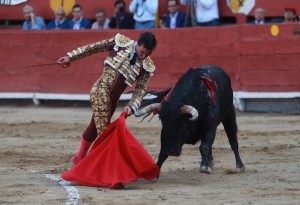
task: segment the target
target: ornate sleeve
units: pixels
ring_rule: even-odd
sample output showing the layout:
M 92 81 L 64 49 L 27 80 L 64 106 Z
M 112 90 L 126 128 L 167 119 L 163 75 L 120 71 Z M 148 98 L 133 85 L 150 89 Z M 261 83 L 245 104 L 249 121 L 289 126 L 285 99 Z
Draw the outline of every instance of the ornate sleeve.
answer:
M 137 80 L 136 86 L 133 92 L 133 93 L 132 97 L 128 104 L 134 112 L 140 107 L 141 103 L 141 102 L 143 98 L 146 93 L 148 85 L 150 81 L 150 79 L 153 74 L 145 71 L 142 75 L 141 74 Z
M 93 54 L 107 51 L 113 49 L 116 43 L 115 41 L 115 37 L 112 38 L 104 40 L 94 43 L 81 47 L 77 48 L 77 49 L 67 53 L 68 56 L 70 57 L 71 61 L 74 61 L 85 57 Z

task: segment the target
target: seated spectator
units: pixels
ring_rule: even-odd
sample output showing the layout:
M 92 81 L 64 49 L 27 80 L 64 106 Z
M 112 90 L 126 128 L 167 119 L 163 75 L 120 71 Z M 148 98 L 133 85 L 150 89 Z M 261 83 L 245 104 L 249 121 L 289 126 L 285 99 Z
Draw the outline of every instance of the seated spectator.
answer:
M 169 14 L 163 16 L 162 23 L 161 25 L 160 23 L 161 28 L 172 28 L 187 27 L 191 26 L 190 24 L 190 20 L 184 12 L 179 11 L 179 4 L 178 0 L 168 0 L 168 8 Z
M 267 23 L 266 19 L 265 18 L 265 9 L 260 7 L 259 7 L 255 9 L 254 14 L 254 18 L 255 18 L 254 20 L 249 22 L 250 24 L 261 25 Z
M 69 20 L 68 25 L 69 23 L 69 28 L 75 30 L 89 29 L 91 28 L 91 24 L 89 20 L 83 17 L 83 14 L 81 5 L 77 4 L 75 4 L 72 9 L 72 11 L 73 19 Z
M 129 7 L 129 11 L 133 13 L 134 13 L 134 17 L 133 17 L 135 21 L 135 29 L 151 29 L 156 28 L 155 21 L 158 8 L 158 0 L 132 0 Z
M 292 8 L 285 8 L 284 13 L 284 23 L 296 22 L 296 9 Z
M 125 29 L 134 29 L 134 25 L 135 23 L 133 19 L 133 15 L 131 13 L 127 12 L 126 11 L 126 5 L 124 1 L 122 0 L 117 0 L 114 4 L 114 13 L 110 20 L 109 26 L 110 28 Z
M 195 10 L 196 16 L 196 25 L 199 26 L 220 26 L 219 15 L 218 0 L 196 0 L 192 1 L 186 0 L 181 0 L 181 3 L 188 6 L 191 6 L 187 4 L 192 4 L 192 6 Z M 192 15 L 191 17 L 194 19 L 194 18 Z M 193 25 L 194 27 L 194 22 Z
M 92 28 L 90 29 L 97 30 L 109 29 L 109 22 L 110 22 L 108 18 L 106 18 L 106 15 L 104 10 L 101 9 L 96 11 L 95 16 L 96 21 L 92 24 Z
M 49 22 L 46 28 L 49 29 L 67 29 L 69 28 L 68 23 L 66 19 L 66 15 L 64 9 L 61 7 L 57 9 L 55 13 L 55 17 L 56 17 L 55 19 Z
M 36 16 L 35 16 L 33 7 L 29 5 L 27 5 L 23 7 L 24 17 L 25 15 L 25 20 L 23 24 L 23 30 L 40 30 L 45 29 L 45 23 L 42 17 Z

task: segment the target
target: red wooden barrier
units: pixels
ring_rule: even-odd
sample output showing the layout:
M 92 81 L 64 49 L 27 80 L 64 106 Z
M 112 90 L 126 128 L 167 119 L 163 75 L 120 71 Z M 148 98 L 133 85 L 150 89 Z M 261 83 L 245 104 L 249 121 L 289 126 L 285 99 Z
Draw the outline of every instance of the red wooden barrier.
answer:
M 171 30 L 151 30 L 156 35 L 159 44 L 152 56 L 157 68 L 149 89 L 161 90 L 173 85 L 182 74 L 191 66 L 207 64 L 213 64 L 221 66 L 228 72 L 232 79 L 234 91 L 269 92 L 277 92 L 300 91 L 300 67 L 299 63 L 300 55 L 300 36 L 293 31 L 300 28 L 299 24 L 279 24 L 279 36 L 272 36 L 270 30 L 272 25 L 255 26 L 251 25 L 237 26 L 224 26 L 212 28 L 191 28 Z M 31 31 L 27 32 L 8 30 L 1 30 L 0 35 L 0 69 L 47 63 L 53 63 L 68 52 L 80 46 L 114 36 L 119 30 L 102 31 L 43 31 L 37 32 Z M 51 66 L 10 71 L 5 73 L 0 72 L 0 92 L 54 93 L 87 94 L 94 81 L 101 75 L 104 58 L 107 53 L 91 56 L 72 63 L 71 67 L 64 69 L 55 65 Z M 120 31 L 135 40 L 142 31 Z
M 70 12 L 72 7 L 74 3 L 80 3 L 83 7 L 84 16 L 91 19 L 94 19 L 94 14 L 97 9 L 104 9 L 106 12 L 108 17 L 111 17 L 114 11 L 113 6 L 115 1 L 97 1 L 75 0 L 43 0 L 41 3 L 41 0 L 31 0 L 27 2 L 19 5 L 13 6 L 0 6 L 0 20 L 23 20 L 24 16 L 22 10 L 25 5 L 28 4 L 33 6 L 36 14 L 43 17 L 47 20 L 54 18 L 54 10 L 59 6 L 63 5 L 68 14 Z M 292 7 L 298 10 L 298 15 L 300 11 L 300 7 L 299 0 L 290 0 L 286 1 L 280 0 L 256 0 L 254 8 L 257 7 L 262 7 L 266 9 L 266 16 L 272 17 L 275 16 L 283 16 L 283 12 L 285 7 Z M 220 16 L 229 17 L 237 17 L 237 23 L 246 23 L 246 16 L 241 14 L 233 14 L 227 5 L 227 0 L 219 0 L 219 4 Z M 159 12 L 160 16 L 167 13 L 167 0 L 159 0 Z M 124 0 L 127 4 L 127 9 L 131 1 L 132 0 Z M 181 10 L 186 12 L 186 8 L 181 4 Z M 252 17 L 254 9 L 253 8 L 249 14 Z M 68 18 L 72 17 L 69 14 Z

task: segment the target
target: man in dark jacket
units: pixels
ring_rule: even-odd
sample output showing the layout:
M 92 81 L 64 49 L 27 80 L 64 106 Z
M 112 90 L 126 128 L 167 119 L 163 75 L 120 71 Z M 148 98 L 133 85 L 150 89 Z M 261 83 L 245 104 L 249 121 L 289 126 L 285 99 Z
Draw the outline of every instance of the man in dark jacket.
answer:
M 134 25 L 135 23 L 133 19 L 133 14 L 126 12 L 126 5 L 124 1 L 122 0 L 117 0 L 114 5 L 115 12 L 111 18 L 110 21 L 109 26 L 110 28 L 125 29 L 134 29 Z
M 249 22 L 250 24 L 261 25 L 268 23 L 265 18 L 265 12 L 266 12 L 264 8 L 260 7 L 259 7 L 255 9 L 254 14 L 254 20 Z
M 168 8 L 169 14 L 165 15 L 162 20 L 161 27 L 164 28 L 164 27 L 169 28 L 189 27 L 191 26 L 190 18 L 184 13 L 180 11 L 179 10 L 179 4 L 178 0 L 168 0 Z
M 69 28 L 75 30 L 90 29 L 91 27 L 91 22 L 87 19 L 83 17 L 83 14 L 81 5 L 77 4 L 75 4 L 72 9 L 72 11 L 73 19 L 69 20 Z

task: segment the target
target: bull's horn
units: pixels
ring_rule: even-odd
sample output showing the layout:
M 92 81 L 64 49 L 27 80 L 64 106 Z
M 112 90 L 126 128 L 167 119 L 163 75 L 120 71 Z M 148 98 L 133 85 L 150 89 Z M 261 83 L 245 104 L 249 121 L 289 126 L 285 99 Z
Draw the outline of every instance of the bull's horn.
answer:
M 139 117 L 145 114 L 146 113 L 148 113 L 154 110 L 155 109 L 157 109 L 159 111 L 161 107 L 161 104 L 159 103 L 154 103 L 152 104 L 151 104 L 145 107 L 140 110 L 138 110 L 135 112 L 135 116 L 138 117 Z
M 192 114 L 191 115 L 193 116 L 188 120 L 194 121 L 198 119 L 198 111 L 193 107 L 189 105 L 183 105 L 181 108 L 182 113 Z

